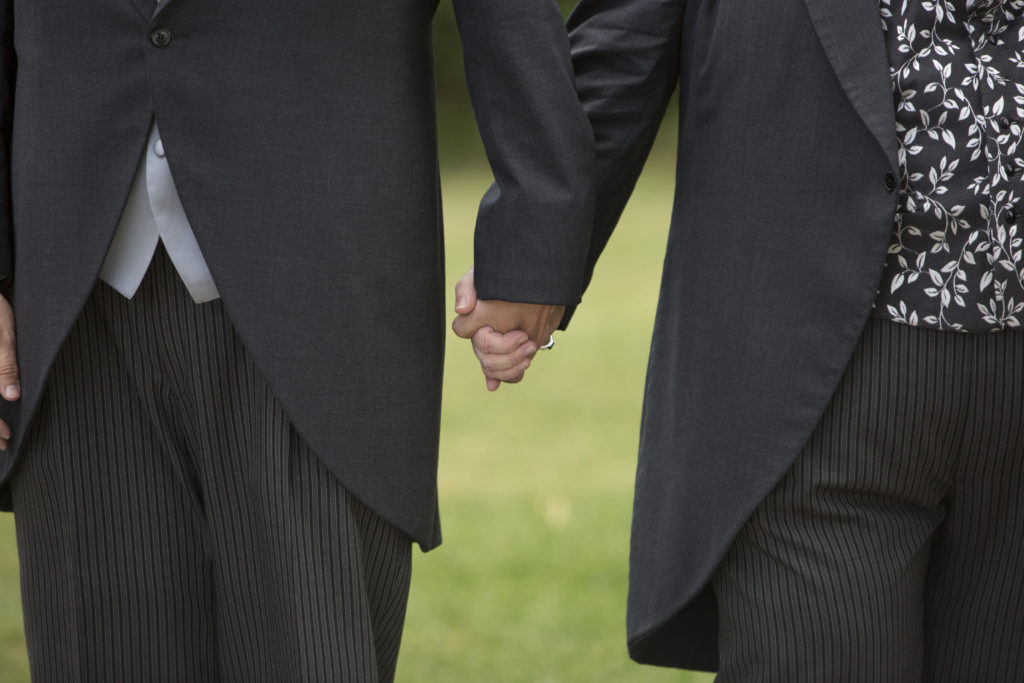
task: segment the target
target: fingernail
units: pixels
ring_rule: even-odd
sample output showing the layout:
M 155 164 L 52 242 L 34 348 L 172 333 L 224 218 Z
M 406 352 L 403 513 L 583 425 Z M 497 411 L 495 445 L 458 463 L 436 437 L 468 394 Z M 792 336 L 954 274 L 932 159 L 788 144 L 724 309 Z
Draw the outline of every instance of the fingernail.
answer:
M 9 400 L 14 400 L 18 398 L 20 393 L 20 387 L 17 385 L 8 385 L 3 388 L 2 392 L 4 397 Z
M 466 298 L 464 297 L 458 297 L 456 303 L 456 308 L 458 309 L 462 308 L 465 304 L 466 302 Z

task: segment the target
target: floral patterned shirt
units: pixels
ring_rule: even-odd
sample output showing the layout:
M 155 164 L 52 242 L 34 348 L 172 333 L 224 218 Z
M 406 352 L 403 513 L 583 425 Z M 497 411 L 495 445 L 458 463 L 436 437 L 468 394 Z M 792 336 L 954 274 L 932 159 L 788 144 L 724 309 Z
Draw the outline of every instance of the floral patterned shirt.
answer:
M 899 148 L 899 205 L 874 315 L 903 323 L 937 329 L 976 332 L 1020 328 L 1024 319 L 1024 235 L 1019 225 L 1024 217 L 1024 36 L 1024 0 L 879 0 L 893 83 Z

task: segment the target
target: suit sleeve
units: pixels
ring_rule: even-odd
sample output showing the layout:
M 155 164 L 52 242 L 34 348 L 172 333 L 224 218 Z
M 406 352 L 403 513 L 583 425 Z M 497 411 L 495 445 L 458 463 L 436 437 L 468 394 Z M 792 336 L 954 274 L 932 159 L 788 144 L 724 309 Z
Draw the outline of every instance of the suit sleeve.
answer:
M 686 0 L 581 0 L 569 19 L 571 50 L 578 92 L 595 137 L 597 160 L 595 215 L 584 274 L 584 289 L 589 283 L 596 263 L 618 222 L 646 161 L 671 97 L 678 83 L 683 20 Z
M 594 189 L 594 157 L 592 132 L 576 94 L 565 25 L 555 0 L 452 0 L 462 42 L 469 91 L 495 181 L 481 202 L 475 236 L 475 282 L 480 298 L 546 304 L 576 304 L 580 299 L 593 215 Z
M 13 0 L 0 0 L 0 290 L 6 290 L 13 280 L 14 271 L 11 187 L 11 149 L 15 83 L 17 66 L 14 45 L 14 32 Z

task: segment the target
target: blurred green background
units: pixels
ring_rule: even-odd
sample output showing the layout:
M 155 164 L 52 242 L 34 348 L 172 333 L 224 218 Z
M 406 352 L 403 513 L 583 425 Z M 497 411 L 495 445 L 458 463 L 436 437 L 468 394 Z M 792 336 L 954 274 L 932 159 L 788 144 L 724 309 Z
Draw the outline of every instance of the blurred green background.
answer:
M 489 394 L 469 345 L 449 334 L 439 480 L 445 544 L 427 556 L 416 551 L 410 605 L 397 678 L 398 683 L 708 683 L 712 676 L 638 666 L 626 654 L 624 625 L 631 498 L 644 375 L 672 200 L 675 143 L 674 122 L 670 116 L 629 206 L 569 331 L 558 335 L 557 348 L 538 357 L 523 383 Z M 443 1 L 435 22 L 439 115 L 449 286 L 471 265 L 473 226 L 477 202 L 491 180 L 464 87 L 459 40 L 449 1 Z M 12 516 L 0 514 L 0 683 L 27 683 L 28 675 L 18 593 L 18 573 Z

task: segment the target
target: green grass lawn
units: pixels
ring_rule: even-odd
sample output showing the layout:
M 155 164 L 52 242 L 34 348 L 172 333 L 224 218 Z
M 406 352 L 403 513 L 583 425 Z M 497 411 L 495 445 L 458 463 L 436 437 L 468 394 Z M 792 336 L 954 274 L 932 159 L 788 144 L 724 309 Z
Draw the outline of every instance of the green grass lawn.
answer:
M 408 683 L 499 681 L 508 683 L 629 682 L 706 682 L 711 676 L 642 667 L 627 660 L 624 630 L 629 524 L 643 383 L 671 205 L 673 185 L 672 140 L 668 134 L 645 174 L 568 332 L 557 334 L 557 348 L 538 357 L 523 383 L 488 394 L 469 344 L 451 336 L 447 357 L 440 477 L 441 508 L 446 543 L 437 551 L 416 557 L 412 596 L 397 680 Z M 444 181 L 449 282 L 453 284 L 470 264 L 472 227 L 476 203 L 487 184 L 486 174 L 471 168 L 446 168 Z
M 445 544 L 434 553 L 416 555 L 411 602 L 398 674 L 398 683 L 603 683 L 706 682 L 712 677 L 637 666 L 626 656 L 624 628 L 629 521 L 642 388 L 672 198 L 671 138 L 659 142 L 660 153 L 647 170 L 570 331 L 559 334 L 556 349 L 537 358 L 524 383 L 488 394 L 469 345 L 451 335 L 446 370 L 440 485 Z M 478 161 L 445 166 L 444 185 L 450 286 L 470 264 L 472 228 L 477 201 L 489 182 Z M 0 514 L 0 683 L 28 681 L 20 612 L 12 516 Z

